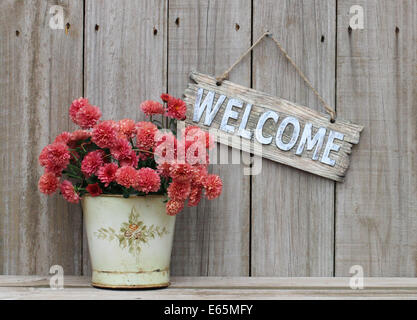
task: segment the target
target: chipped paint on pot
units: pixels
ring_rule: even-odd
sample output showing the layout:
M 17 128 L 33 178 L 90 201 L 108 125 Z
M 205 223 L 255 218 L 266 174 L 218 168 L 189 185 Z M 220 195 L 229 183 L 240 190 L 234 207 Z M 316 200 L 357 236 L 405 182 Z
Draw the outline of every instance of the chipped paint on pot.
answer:
M 169 269 L 175 222 L 175 218 L 166 214 L 165 203 L 166 197 L 161 195 L 135 196 L 126 199 L 118 195 L 103 195 L 96 197 L 84 196 L 82 200 L 85 227 L 87 235 L 92 268 L 92 284 L 97 287 L 112 288 L 140 288 L 165 287 L 169 285 Z

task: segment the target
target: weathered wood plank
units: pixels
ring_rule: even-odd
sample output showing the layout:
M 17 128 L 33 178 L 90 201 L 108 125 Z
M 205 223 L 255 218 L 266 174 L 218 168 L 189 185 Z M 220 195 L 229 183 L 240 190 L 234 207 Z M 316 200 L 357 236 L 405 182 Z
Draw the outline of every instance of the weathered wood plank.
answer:
M 79 1 L 62 1 L 58 3 L 64 8 L 64 24 L 69 24 L 69 30 L 50 29 L 49 23 L 51 16 L 49 10 L 52 5 L 56 5 L 56 1 L 2 1 L 0 5 L 0 79 L 0 113 L 1 161 L 0 190 L 1 194 L 0 209 L 0 274 L 24 274 L 47 273 L 52 265 L 57 264 L 62 265 L 67 274 L 81 274 L 81 213 L 77 206 L 67 204 L 58 194 L 48 198 L 37 191 L 38 179 L 43 172 L 38 163 L 38 156 L 43 147 L 52 142 L 57 134 L 72 129 L 68 115 L 68 109 L 73 99 L 82 96 L 83 3 Z
M 36 289 L 28 288 L 20 288 L 17 290 L 0 290 L 0 299 L 27 300 L 139 300 L 191 300 L 195 299 L 202 300 L 241 300 L 243 296 L 248 300 L 335 300 L 417 300 L 417 292 L 408 290 L 381 291 L 379 290 L 353 290 L 349 289 L 333 291 L 323 290 L 316 290 L 294 289 L 282 290 L 260 289 L 256 290 L 250 289 L 241 289 L 237 290 L 231 289 L 176 289 L 137 291 L 105 291 L 92 288 L 78 289 L 70 288 L 62 290 L 52 290 L 48 288 L 40 288 Z
M 172 279 L 172 284 L 168 289 L 154 290 L 113 291 L 91 288 L 89 277 L 66 277 L 64 290 L 52 290 L 48 287 L 49 279 L 40 277 L 8 277 L 0 276 L 0 299 L 73 299 L 77 300 L 92 299 L 161 299 L 172 300 L 193 299 L 240 300 L 243 296 L 247 299 L 375 299 L 417 299 L 417 278 L 364 278 L 365 289 L 353 290 L 349 288 L 349 278 L 262 278 L 234 277 L 176 277 Z
M 108 0 L 99 2 L 86 0 L 85 45 L 85 94 L 93 104 L 98 105 L 103 112 L 103 119 L 116 119 L 131 118 L 137 121 L 144 119 L 143 113 L 139 110 L 139 106 L 142 101 L 150 99 L 158 100 L 161 93 L 166 91 L 167 67 L 166 59 L 167 45 L 167 0 L 159 0 L 133 1 L 135 0 L 117 1 Z M 88 258 L 88 252 L 85 238 L 84 245 L 84 272 L 89 275 L 90 269 Z
M 252 276 L 329 276 L 333 275 L 333 246 L 334 182 L 267 160 L 263 160 L 261 173 L 253 177 L 252 196 Z M 275 36 L 325 100 L 332 105 L 334 101 L 335 53 L 335 1 L 254 1 L 253 30 L 254 40 L 267 29 Z M 293 67 L 280 52 L 272 41 L 263 41 L 253 50 L 253 88 L 322 111 L 322 107 L 312 91 L 306 85 Z
M 220 175 L 223 180 L 223 192 L 220 198 L 210 201 L 202 201 L 197 208 L 187 209 L 177 217 L 172 263 L 172 275 L 249 275 L 249 177 L 243 175 L 243 165 L 215 165 L 210 171 Z M 169 70 L 168 89 L 171 94 L 181 96 L 188 81 L 188 75 L 191 70 L 196 69 L 212 74 L 220 74 L 250 45 L 251 33 L 251 1 L 213 1 L 173 0 L 169 2 Z M 231 78 L 244 85 L 250 86 L 250 60 L 248 56 L 231 74 Z
M 280 98 L 227 81 L 223 81 L 222 85 L 218 86 L 215 77 L 193 71 L 190 75 L 191 81 L 185 91 L 185 101 L 188 106 L 186 123 L 190 125 L 197 125 L 206 130 L 215 130 L 225 139 L 218 139 L 228 145 L 248 152 L 252 150 L 254 154 L 284 164 L 324 177 L 337 181 L 343 181 L 345 175 L 349 165 L 349 156 L 351 152 L 352 144 L 359 144 L 359 135 L 364 127 L 341 120 L 331 123 L 326 115 L 311 109 Z M 294 141 L 293 148 L 283 151 L 278 148 L 275 139 L 279 125 L 284 122 L 285 117 L 292 117 L 299 126 L 299 132 Z M 321 143 L 317 141 L 315 147 L 308 151 L 305 146 L 300 154 L 296 153 L 298 145 L 302 143 L 302 136 L 307 123 L 311 125 L 309 137 L 314 137 L 319 129 L 325 129 Z M 243 105 L 241 109 L 235 108 L 234 112 L 238 113 L 237 119 L 229 118 L 228 125 L 234 127 L 234 133 L 229 133 L 221 128 L 228 103 L 233 99 L 238 99 Z M 277 117 L 277 124 L 272 120 L 266 122 L 260 132 L 265 137 L 270 137 L 271 141 L 267 144 L 262 144 L 255 138 L 259 119 L 265 114 L 272 111 Z M 240 138 L 238 131 L 248 105 L 252 106 L 244 129 L 251 133 L 251 138 L 231 139 L 235 137 Z M 340 148 L 338 152 L 325 153 L 326 148 L 331 131 L 341 134 L 341 139 L 333 143 Z M 204 102 L 209 93 L 214 94 L 213 104 L 206 106 L 204 112 L 198 120 L 198 109 Z M 292 138 L 295 131 L 294 124 L 287 129 L 282 132 L 282 141 L 287 144 Z M 218 100 L 223 102 L 209 125 L 206 124 L 207 114 L 218 105 Z M 317 159 L 312 159 L 317 149 Z M 333 166 L 329 164 L 330 160 L 335 162 Z M 324 157 L 328 158 L 326 164 L 323 160 Z
M 350 288 L 350 277 L 296 277 L 292 278 L 274 277 L 212 277 L 172 277 L 170 288 L 191 288 L 196 289 L 200 288 L 227 289 L 323 289 L 329 290 Z M 403 278 L 399 277 L 385 278 L 370 277 L 363 279 L 364 289 L 382 290 L 395 289 L 404 289 L 417 290 L 417 278 Z M 50 276 L 4 276 L 0 275 L 0 288 L 5 287 L 9 288 L 16 287 L 49 287 Z M 83 288 L 91 287 L 91 278 L 86 276 L 65 276 L 64 287 Z
M 362 265 L 365 276 L 417 276 L 417 128 L 417 84 L 416 79 L 417 57 L 416 43 L 417 31 L 417 1 L 391 1 L 338 1 L 337 49 L 337 107 L 339 115 L 364 125 L 365 129 L 362 135 L 360 147 L 353 155 L 352 165 L 345 183 L 336 187 L 336 275 L 345 276 L 349 274 L 349 268 L 353 265 Z M 349 9 L 352 5 L 361 5 L 364 10 L 364 29 L 348 31 L 350 17 Z

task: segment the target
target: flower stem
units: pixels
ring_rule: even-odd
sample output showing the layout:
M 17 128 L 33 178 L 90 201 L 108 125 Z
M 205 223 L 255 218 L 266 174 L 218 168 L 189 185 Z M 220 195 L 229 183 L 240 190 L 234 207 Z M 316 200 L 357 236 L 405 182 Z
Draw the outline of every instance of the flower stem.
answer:
M 151 154 L 155 154 L 153 152 L 141 149 L 135 148 L 133 148 L 133 150 L 142 152 Z
M 87 144 L 85 142 L 80 145 L 80 146 L 85 153 L 86 151 L 85 147 L 84 149 L 84 144 Z
M 78 158 L 77 157 L 73 152 L 74 151 L 70 151 L 70 152 L 74 158 L 75 158 L 78 163 L 80 163 L 80 159 Z

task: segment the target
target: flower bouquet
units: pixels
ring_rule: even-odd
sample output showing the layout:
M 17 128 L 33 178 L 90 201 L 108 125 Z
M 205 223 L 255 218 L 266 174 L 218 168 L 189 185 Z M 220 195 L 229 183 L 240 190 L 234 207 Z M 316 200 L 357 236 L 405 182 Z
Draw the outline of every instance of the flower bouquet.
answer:
M 93 285 L 100 287 L 143 287 L 168 286 L 169 264 L 174 227 L 175 217 L 185 206 L 197 206 L 203 195 L 209 200 L 220 196 L 222 189 L 222 181 L 219 176 L 207 173 L 208 159 L 208 150 L 215 145 L 209 133 L 194 126 L 189 126 L 177 133 L 177 121 L 186 118 L 186 105 L 184 101 L 167 94 L 161 94 L 162 103 L 149 100 L 142 103 L 140 108 L 149 120 L 137 122 L 131 119 L 115 120 L 100 120 L 102 114 L 99 108 L 90 104 L 87 98 L 80 98 L 72 102 L 69 111 L 70 119 L 81 128 L 73 132 L 64 132 L 58 135 L 52 143 L 42 149 L 38 162 L 46 169 L 38 184 L 40 192 L 49 195 L 59 190 L 64 199 L 72 203 L 82 202 L 93 270 Z

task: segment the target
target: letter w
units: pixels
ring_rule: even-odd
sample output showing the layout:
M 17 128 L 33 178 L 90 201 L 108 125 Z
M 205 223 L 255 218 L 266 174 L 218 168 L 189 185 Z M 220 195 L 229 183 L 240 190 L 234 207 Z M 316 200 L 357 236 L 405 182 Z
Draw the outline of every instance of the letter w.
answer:
M 211 91 L 208 92 L 203 102 L 201 103 L 203 92 L 203 88 L 198 88 L 197 95 L 195 104 L 194 109 L 193 121 L 198 123 L 200 120 L 205 109 L 207 108 L 205 118 L 204 125 L 210 126 L 216 115 L 220 107 L 225 100 L 226 96 L 220 95 L 215 106 L 213 110 L 212 110 L 214 99 L 215 94 Z

